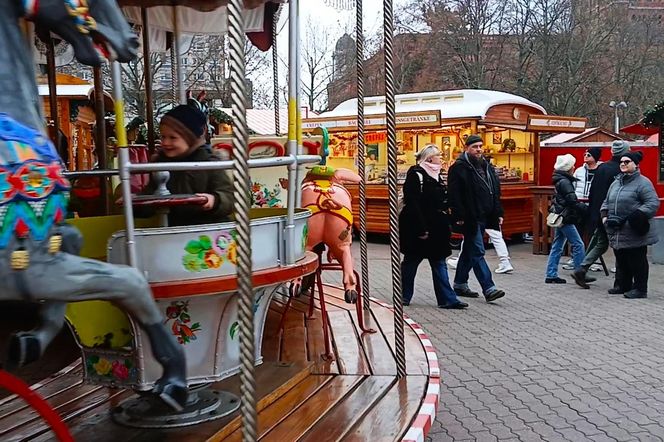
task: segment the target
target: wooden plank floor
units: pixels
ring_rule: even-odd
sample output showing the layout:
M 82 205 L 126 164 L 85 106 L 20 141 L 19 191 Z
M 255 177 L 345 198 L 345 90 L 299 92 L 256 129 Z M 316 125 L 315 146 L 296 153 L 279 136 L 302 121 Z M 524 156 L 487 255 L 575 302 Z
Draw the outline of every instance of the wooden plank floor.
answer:
M 372 302 L 372 312 L 365 312 L 365 326 L 377 330 L 374 334 L 363 333 L 358 324 L 354 306 L 344 303 L 342 289 L 325 285 L 333 359 L 323 359 L 324 348 L 321 312 L 316 302 L 313 318 L 308 318 L 308 297 L 295 298 L 286 312 L 286 296 L 276 295 L 268 313 L 263 342 L 264 363 L 256 371 L 259 401 L 258 433 L 262 441 L 277 441 L 398 440 L 404 435 L 417 413 L 427 388 L 429 370 L 426 355 L 415 333 L 406 326 L 407 378 L 397 380 L 394 356 L 394 326 L 392 312 Z M 147 431 L 118 426 L 110 419 L 110 410 L 131 396 L 134 392 L 86 385 L 81 383 L 81 367 L 74 367 L 68 371 L 44 381 L 37 389 L 65 419 L 76 441 L 110 442 L 115 441 L 241 441 L 241 420 L 237 414 L 208 423 L 177 429 Z M 0 441 L 51 440 L 52 434 L 35 413 L 20 401 L 7 398 L 0 402 Z M 235 376 L 214 386 L 239 394 L 239 377 Z M 284 332 L 279 331 L 279 324 L 284 314 Z

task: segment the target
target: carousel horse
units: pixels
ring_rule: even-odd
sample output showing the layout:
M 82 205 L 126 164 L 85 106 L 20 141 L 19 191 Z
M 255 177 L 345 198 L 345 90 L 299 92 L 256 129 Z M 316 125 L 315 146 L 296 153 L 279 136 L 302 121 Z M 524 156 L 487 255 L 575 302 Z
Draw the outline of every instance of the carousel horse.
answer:
M 81 233 L 64 223 L 70 186 L 63 176 L 63 165 L 53 145 L 45 136 L 31 50 L 19 23 L 22 18 L 34 21 L 39 31 L 53 31 L 73 45 L 78 60 L 88 65 L 101 65 L 100 53 L 111 54 L 116 61 L 128 61 L 136 57 L 137 38 L 131 31 L 114 0 L 8 0 L 0 13 L 0 46 L 0 110 L 7 113 L 0 113 L 0 299 L 43 303 L 40 313 L 41 325 L 35 330 L 16 333 L 11 337 L 6 364 L 17 367 L 38 359 L 64 324 L 65 303 L 97 299 L 110 301 L 125 310 L 148 336 L 155 358 L 163 368 L 162 377 L 155 383 L 152 392 L 175 410 L 183 409 L 187 399 L 186 366 L 183 352 L 164 325 L 164 318 L 154 301 L 148 283 L 136 268 L 115 265 L 77 256 L 82 240 Z
M 302 206 L 310 210 L 312 214 L 308 222 L 308 229 L 307 250 L 317 250 L 323 242 L 328 248 L 328 262 L 333 258 L 340 263 L 343 269 L 344 298 L 347 303 L 357 303 L 358 292 L 356 286 L 357 282 L 354 273 L 351 251 L 353 219 L 351 201 L 351 195 L 343 185 L 345 183 L 358 183 L 362 180 L 359 175 L 347 169 L 335 169 L 328 166 L 315 166 L 305 176 L 302 186 Z M 302 282 L 302 290 L 306 291 L 313 283 L 312 277 Z

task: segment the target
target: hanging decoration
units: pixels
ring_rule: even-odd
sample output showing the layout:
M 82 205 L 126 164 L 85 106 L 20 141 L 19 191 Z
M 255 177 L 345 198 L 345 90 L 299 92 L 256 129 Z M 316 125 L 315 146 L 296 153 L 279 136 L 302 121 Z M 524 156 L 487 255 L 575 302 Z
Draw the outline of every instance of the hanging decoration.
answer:
M 336 9 L 339 10 L 353 10 L 356 8 L 356 4 L 355 0 L 324 0 L 326 5 Z

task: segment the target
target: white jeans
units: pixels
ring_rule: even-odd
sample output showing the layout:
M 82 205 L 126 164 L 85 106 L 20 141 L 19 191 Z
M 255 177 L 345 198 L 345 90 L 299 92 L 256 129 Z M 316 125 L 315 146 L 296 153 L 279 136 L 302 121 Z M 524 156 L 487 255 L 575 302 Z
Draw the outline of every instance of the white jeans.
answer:
M 505 242 L 501 230 L 486 229 L 485 231 L 489 237 L 492 244 L 500 261 L 509 261 L 509 254 L 507 246 Z
M 501 230 L 485 229 L 485 231 L 489 237 L 498 257 L 501 262 L 509 262 L 510 259 L 508 249 L 503 237 Z M 463 248 L 463 240 L 460 247 L 461 251 Z

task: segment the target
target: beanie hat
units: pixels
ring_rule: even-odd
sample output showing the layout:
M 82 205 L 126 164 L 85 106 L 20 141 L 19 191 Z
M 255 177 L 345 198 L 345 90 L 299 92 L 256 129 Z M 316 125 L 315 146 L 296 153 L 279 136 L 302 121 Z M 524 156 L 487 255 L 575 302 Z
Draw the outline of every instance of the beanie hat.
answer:
M 203 137 L 206 125 L 206 118 L 204 114 L 198 110 L 188 105 L 179 105 L 165 114 L 161 121 L 160 125 L 165 125 L 171 128 L 179 134 L 187 143 L 189 147 L 197 147 L 205 143 Z
M 478 135 L 477 134 L 473 134 L 473 135 L 468 136 L 466 140 L 465 141 L 465 145 L 468 146 L 469 146 L 475 143 L 482 142 L 483 142 L 482 138 Z
M 601 148 L 595 147 L 587 149 L 587 152 L 593 157 L 595 161 L 599 161 L 601 157 L 602 153 L 602 152 Z
M 620 156 L 623 157 L 627 157 L 631 159 L 637 166 L 643 158 L 643 156 L 642 152 L 637 151 L 633 152 L 632 151 L 624 153 Z
M 554 170 L 561 171 L 568 171 L 573 168 L 576 162 L 576 158 L 570 154 L 563 155 L 558 155 L 554 166 Z
M 630 148 L 628 143 L 626 141 L 622 140 L 615 140 L 612 144 L 611 151 L 613 156 L 620 156 L 627 152 Z

